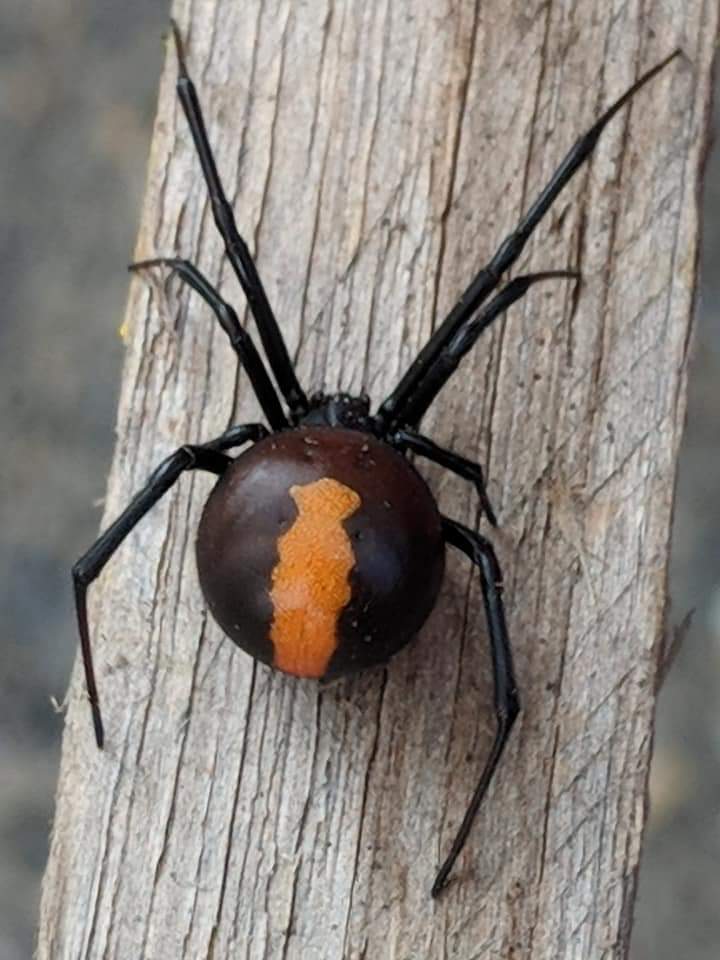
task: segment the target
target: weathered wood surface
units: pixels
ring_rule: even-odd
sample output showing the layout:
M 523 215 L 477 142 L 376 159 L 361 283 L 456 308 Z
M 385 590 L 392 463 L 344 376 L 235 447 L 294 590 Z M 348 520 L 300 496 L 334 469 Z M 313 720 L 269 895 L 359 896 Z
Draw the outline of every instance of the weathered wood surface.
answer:
M 421 637 L 387 668 L 326 689 L 273 674 L 233 648 L 206 615 L 196 581 L 192 543 L 209 478 L 187 476 L 138 529 L 92 593 L 95 651 L 107 728 L 107 749 L 97 753 L 78 671 L 73 684 L 39 938 L 40 958 L 436 958 L 593 958 L 626 956 L 644 818 L 656 680 L 662 655 L 667 553 L 676 457 L 682 427 L 698 231 L 696 204 L 718 13 L 716 0 L 548 3 L 513 0 L 295 4 L 284 0 L 176 3 L 222 172 L 306 385 L 368 390 L 381 401 L 439 318 L 538 191 L 573 139 L 641 71 L 679 44 L 687 54 L 613 122 L 593 159 L 543 223 L 522 262 L 538 269 L 578 265 L 585 279 L 578 301 L 562 282 L 537 289 L 483 340 L 431 412 L 426 430 L 438 440 L 485 462 L 502 529 L 497 533 L 524 712 L 450 888 L 438 903 L 427 896 L 435 870 L 450 843 L 488 749 L 493 723 L 479 586 L 466 561 L 451 557 L 442 601 Z M 113 516 L 169 450 L 258 415 L 229 348 L 204 305 L 177 285 L 135 281 L 128 309 L 129 342 L 105 520 Z M 179 252 L 196 260 L 235 302 L 243 299 L 221 254 L 187 127 L 174 97 L 175 57 L 170 51 L 163 78 L 138 255 Z M 445 512 L 473 524 L 476 499 L 465 484 L 424 466 Z

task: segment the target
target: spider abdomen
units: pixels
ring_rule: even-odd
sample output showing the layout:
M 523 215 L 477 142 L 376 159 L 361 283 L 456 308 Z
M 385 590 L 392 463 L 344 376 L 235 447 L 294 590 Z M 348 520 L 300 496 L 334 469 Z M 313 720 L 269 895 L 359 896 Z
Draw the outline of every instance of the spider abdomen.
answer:
M 387 444 L 361 432 L 334 427 L 301 427 L 270 436 L 240 455 L 225 472 L 208 499 L 198 532 L 197 555 L 200 583 L 212 614 L 230 638 L 252 656 L 298 677 L 333 677 L 388 660 L 417 633 L 435 604 L 444 569 L 444 549 L 439 512 L 431 492 L 411 464 Z

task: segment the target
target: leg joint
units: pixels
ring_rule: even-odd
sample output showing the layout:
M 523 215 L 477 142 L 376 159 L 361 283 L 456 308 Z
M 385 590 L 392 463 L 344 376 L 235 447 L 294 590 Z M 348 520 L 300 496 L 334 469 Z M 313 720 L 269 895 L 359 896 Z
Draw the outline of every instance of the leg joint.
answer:
M 501 711 L 504 717 L 504 726 L 507 732 L 509 732 L 521 711 L 521 705 L 517 689 L 514 687 L 507 691 L 506 698 L 506 702 Z

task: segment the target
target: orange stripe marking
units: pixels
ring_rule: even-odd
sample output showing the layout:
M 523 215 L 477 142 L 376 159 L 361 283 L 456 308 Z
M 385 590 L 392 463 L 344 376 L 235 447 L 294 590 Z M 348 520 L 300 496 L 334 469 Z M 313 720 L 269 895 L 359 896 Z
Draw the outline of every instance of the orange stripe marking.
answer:
M 298 509 L 298 518 L 278 541 L 279 560 L 272 572 L 271 598 L 274 612 L 270 635 L 274 650 L 274 665 L 285 672 L 301 677 L 319 677 L 323 675 L 337 646 L 337 625 L 341 613 L 351 598 L 349 575 L 356 562 L 351 542 L 342 524 L 359 508 L 362 499 L 354 490 L 331 478 L 322 478 L 309 484 L 292 486 L 289 491 Z

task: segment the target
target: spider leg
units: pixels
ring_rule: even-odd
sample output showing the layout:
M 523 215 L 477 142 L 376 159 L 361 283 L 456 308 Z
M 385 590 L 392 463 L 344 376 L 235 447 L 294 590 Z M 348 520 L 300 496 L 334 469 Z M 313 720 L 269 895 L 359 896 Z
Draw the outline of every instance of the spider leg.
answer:
M 134 271 L 161 266 L 168 266 L 196 291 L 212 309 L 231 343 L 250 379 L 256 396 L 270 425 L 274 431 L 281 430 L 288 425 L 275 389 L 249 333 L 243 329 L 232 306 L 222 299 L 219 293 L 193 264 L 186 260 L 175 258 L 158 258 L 131 263 L 127 269 Z
M 403 419 L 403 410 L 409 398 L 446 345 L 497 285 L 501 276 L 517 261 L 534 230 L 578 169 L 591 155 L 605 127 L 620 109 L 647 83 L 680 54 L 681 50 L 677 50 L 640 77 L 626 92 L 607 109 L 588 131 L 577 139 L 547 184 L 514 231 L 505 238 L 487 265 L 480 270 L 442 323 L 432 335 L 410 366 L 393 392 L 380 407 L 378 414 L 382 422 L 389 423 Z
M 551 271 L 517 277 L 511 281 L 478 313 L 476 317 L 464 325 L 444 347 L 430 366 L 414 392 L 408 399 L 402 411 L 402 421 L 413 426 L 417 425 L 439 392 L 457 368 L 461 360 L 474 345 L 481 334 L 499 315 L 503 313 L 515 302 L 522 297 L 533 284 L 549 279 L 566 278 L 579 279 L 579 274 L 575 271 Z
M 482 510 L 492 526 L 498 526 L 495 514 L 487 494 L 482 467 L 478 464 L 440 446 L 430 439 L 411 430 L 400 429 L 388 438 L 391 445 L 403 451 L 409 450 L 416 454 L 442 466 L 464 479 L 468 480 L 474 484 L 480 501 Z
M 116 520 L 104 531 L 92 546 L 73 566 L 72 573 L 77 617 L 88 696 L 91 707 L 97 745 L 103 749 L 104 734 L 92 656 L 87 611 L 87 590 L 123 541 L 136 525 L 172 486 L 184 471 L 197 469 L 221 475 L 232 460 L 221 451 L 251 441 L 256 441 L 267 435 L 266 427 L 259 424 L 234 427 L 213 441 L 200 445 L 187 445 L 180 448 L 158 466 L 145 485 Z
M 491 750 L 470 803 L 448 855 L 438 872 L 431 891 L 433 897 L 437 896 L 446 884 L 448 876 L 467 839 L 479 807 L 487 791 L 520 708 L 502 600 L 502 577 L 500 567 L 491 543 L 481 535 L 454 521 L 443 517 L 443 529 L 446 542 L 466 554 L 479 569 L 491 649 L 497 729 Z
M 179 68 L 176 89 L 193 138 L 207 186 L 215 222 L 224 242 L 228 257 L 242 287 L 257 325 L 269 363 L 282 394 L 293 414 L 307 411 L 307 398 L 298 381 L 283 338 L 255 265 L 246 243 L 238 232 L 233 212 L 224 192 L 208 137 L 196 89 L 188 73 L 179 29 L 175 21 L 171 21 Z

